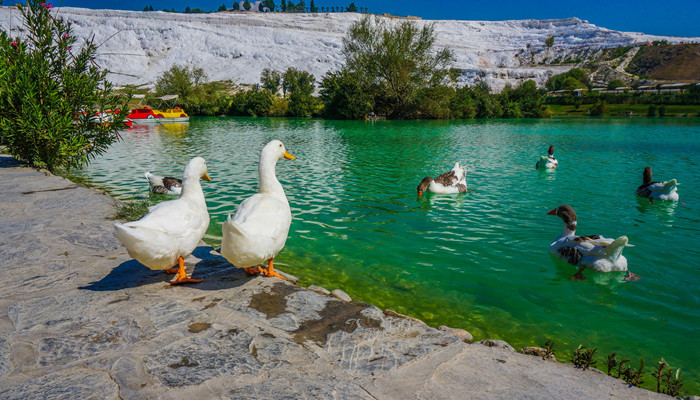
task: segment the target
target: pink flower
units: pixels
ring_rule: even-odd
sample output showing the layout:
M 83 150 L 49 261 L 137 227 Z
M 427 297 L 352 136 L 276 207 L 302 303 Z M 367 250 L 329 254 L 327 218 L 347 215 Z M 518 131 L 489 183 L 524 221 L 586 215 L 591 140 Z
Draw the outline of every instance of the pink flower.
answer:
M 19 43 L 16 41 L 15 41 L 10 44 L 13 46 L 18 46 Z
M 49 3 L 41 3 L 40 5 L 45 8 L 47 9 L 51 9 L 54 7 Z
M 68 38 L 71 36 L 66 33 L 64 33 L 63 36 L 63 38 Z

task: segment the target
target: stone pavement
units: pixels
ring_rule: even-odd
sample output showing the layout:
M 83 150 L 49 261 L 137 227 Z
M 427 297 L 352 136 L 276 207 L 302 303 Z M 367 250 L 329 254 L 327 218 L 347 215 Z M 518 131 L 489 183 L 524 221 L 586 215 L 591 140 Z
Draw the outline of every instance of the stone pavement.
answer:
M 602 399 L 666 399 L 670 397 L 627 386 L 624 382 L 594 371 L 582 371 L 568 365 L 514 352 L 508 345 L 490 347 L 462 342 L 458 336 L 359 302 L 348 302 L 274 278 L 250 277 L 205 245 L 199 247 L 187 260 L 188 270 L 204 283 L 172 287 L 163 271 L 152 271 L 131 259 L 113 235 L 114 200 L 101 192 L 19 165 L 8 156 L 0 156 L 0 333 L 0 399 L 209 399 Z

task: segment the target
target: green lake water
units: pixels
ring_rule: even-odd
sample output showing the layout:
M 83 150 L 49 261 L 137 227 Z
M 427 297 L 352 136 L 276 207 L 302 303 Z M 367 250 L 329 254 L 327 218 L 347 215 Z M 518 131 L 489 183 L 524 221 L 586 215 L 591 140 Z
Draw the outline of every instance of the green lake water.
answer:
M 547 338 L 554 339 L 555 356 L 565 361 L 579 344 L 598 347 L 598 368 L 605 370 L 601 359 L 612 351 L 635 362 L 644 356 L 648 372 L 662 356 L 673 368 L 683 367 L 684 390 L 698 395 L 700 370 L 700 178 L 700 119 L 572 119 L 469 121 L 380 121 L 376 122 L 235 118 L 193 118 L 189 125 L 137 126 L 122 133 L 123 138 L 82 172 L 120 198 L 148 194 L 144 171 L 180 177 L 183 166 L 195 155 L 206 158 L 212 182 L 202 182 L 212 223 L 204 240 L 213 246 L 220 245 L 222 223 L 241 201 L 257 190 L 257 162 L 261 148 L 271 139 L 280 139 L 297 159 L 279 161 L 276 174 L 285 189 L 294 217 L 286 247 L 274 261 L 279 268 L 299 277 L 304 285 L 317 284 L 330 290 L 341 288 L 355 299 L 422 319 L 432 326 L 445 325 L 469 330 L 477 340 L 493 338 L 506 340 L 518 349 L 524 346 L 542 346 Z M 589 279 L 578 283 L 568 279 L 576 269 L 551 259 L 547 246 L 562 232 L 562 220 L 545 213 L 561 204 L 570 204 L 578 214 L 578 234 L 627 235 L 634 246 L 624 249 L 631 271 L 643 277 L 636 283 L 623 282 L 621 273 L 584 272 Z M 418 199 L 415 189 L 421 179 L 450 170 L 456 160 L 466 164 L 469 193 L 447 196 L 428 195 Z M 652 166 L 655 180 L 678 179 L 680 203 L 650 203 L 634 196 L 645 166 Z M 534 170 L 534 164 L 554 143 L 560 168 L 551 172 Z

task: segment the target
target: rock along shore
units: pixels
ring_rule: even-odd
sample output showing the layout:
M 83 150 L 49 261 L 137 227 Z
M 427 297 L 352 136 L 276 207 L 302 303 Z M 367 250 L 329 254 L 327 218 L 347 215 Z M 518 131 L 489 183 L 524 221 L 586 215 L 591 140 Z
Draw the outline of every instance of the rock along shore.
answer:
M 671 397 L 632 387 L 604 374 L 515 352 L 502 341 L 491 347 L 478 343 L 468 344 L 450 328 L 434 329 L 417 320 L 354 301 L 343 301 L 320 290 L 309 290 L 276 278 L 250 277 L 203 244 L 185 262 L 195 277 L 205 279 L 201 284 L 172 287 L 163 271 L 152 271 L 131 259 L 113 235 L 114 200 L 104 193 L 20 165 L 7 156 L 0 156 L 0 267 L 4 278 L 0 282 L 0 399 L 138 399 L 143 398 L 332 399 L 662 399 Z

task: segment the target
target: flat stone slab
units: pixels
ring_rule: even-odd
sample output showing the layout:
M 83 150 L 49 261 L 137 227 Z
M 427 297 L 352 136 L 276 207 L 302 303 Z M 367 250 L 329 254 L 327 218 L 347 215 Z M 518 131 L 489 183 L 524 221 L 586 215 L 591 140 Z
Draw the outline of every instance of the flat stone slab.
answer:
M 621 380 L 502 348 L 465 343 L 459 335 L 429 327 L 420 321 L 362 303 L 337 299 L 322 290 L 309 290 L 276 278 L 250 277 L 203 243 L 185 262 L 193 277 L 204 279 L 203 283 L 172 287 L 163 271 L 153 271 L 131 259 L 113 235 L 114 200 L 106 194 L 18 164 L 6 156 L 0 156 L 0 267 L 6 273 L 0 283 L 0 399 L 52 398 L 57 399 L 152 399 L 231 398 L 260 399 L 332 399 L 579 398 L 653 399 L 670 397 L 627 386 Z

